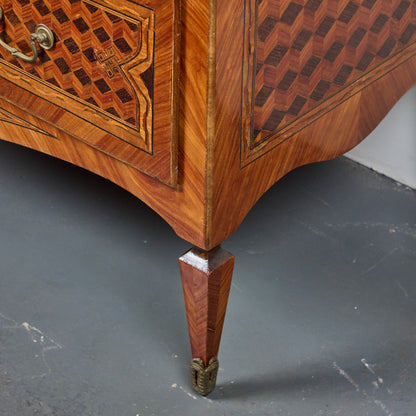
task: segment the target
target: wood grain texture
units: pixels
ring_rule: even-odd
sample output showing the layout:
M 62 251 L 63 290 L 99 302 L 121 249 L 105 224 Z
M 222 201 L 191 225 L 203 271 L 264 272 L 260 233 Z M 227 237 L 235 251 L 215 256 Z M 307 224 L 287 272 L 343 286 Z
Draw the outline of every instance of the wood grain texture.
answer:
M 250 53 L 249 47 L 245 47 L 245 60 L 249 65 L 247 86 L 253 85 L 251 105 L 246 111 L 245 117 L 250 119 L 251 130 L 247 132 L 248 145 L 252 148 L 266 141 L 279 140 L 279 131 L 295 122 L 328 99 L 390 58 L 414 42 L 416 38 L 416 5 L 410 1 L 396 0 L 380 0 L 372 2 L 328 0 L 313 1 L 246 0 L 246 35 L 252 35 L 244 40 L 255 46 L 255 53 Z M 256 30 L 247 31 L 247 27 L 252 27 Z
M 407 90 L 416 82 L 416 46 L 412 42 L 407 48 L 385 60 L 358 81 L 352 78 L 350 88 L 346 94 L 340 93 L 329 97 L 329 111 L 322 111 L 311 120 L 286 134 L 283 130 L 281 143 L 275 147 L 267 147 L 267 142 L 258 148 L 259 154 L 252 153 L 245 163 L 241 163 L 245 150 L 242 144 L 244 131 L 241 127 L 246 120 L 242 108 L 249 104 L 246 86 L 241 65 L 244 54 L 243 45 L 245 17 L 244 1 L 233 0 L 229 2 L 218 2 L 217 13 L 216 50 L 217 71 L 216 108 L 216 134 L 214 150 L 213 195 L 211 229 L 206 238 L 206 247 L 214 247 L 234 232 L 252 207 L 265 191 L 289 171 L 304 164 L 331 159 L 345 153 L 365 138 L 378 124 L 386 114 Z M 339 2 L 339 8 L 342 3 L 345 7 L 348 2 Z M 304 5 L 306 1 L 295 2 Z M 281 2 L 286 6 L 291 2 Z
M 404 34 L 414 23 L 416 7 L 414 2 L 377 0 L 361 2 L 353 0 L 263 0 L 254 3 L 258 9 L 259 20 L 251 24 L 246 5 L 254 5 L 252 0 L 185 0 L 179 1 L 144 0 L 139 3 L 125 0 L 82 0 L 86 4 L 115 9 L 128 20 L 136 19 L 142 7 L 155 11 L 154 115 L 153 154 L 141 149 L 132 150 L 128 140 L 114 140 L 114 136 L 119 133 L 120 123 L 82 103 L 43 86 L 41 97 L 32 93 L 38 77 L 0 58 L 0 137 L 63 159 L 110 179 L 141 199 L 162 216 L 182 238 L 201 248 L 208 250 L 218 245 L 234 232 L 251 208 L 266 190 L 289 171 L 301 165 L 335 157 L 344 153 L 364 139 L 398 100 L 416 81 L 416 45 L 412 40 L 413 32 L 404 40 Z M 247 109 L 252 108 L 263 86 L 280 85 L 284 76 L 277 70 L 276 77 L 260 78 L 249 83 L 247 67 L 256 55 L 256 35 L 261 41 L 257 47 L 274 50 L 281 40 L 287 42 L 289 61 L 282 72 L 287 73 L 295 55 L 308 51 L 302 59 L 308 62 L 311 50 L 323 60 L 335 41 L 342 38 L 347 51 L 351 37 L 357 43 L 357 31 L 360 27 L 366 31 L 356 49 L 356 56 L 346 54 L 351 64 L 358 66 L 366 52 L 377 51 L 373 66 L 369 65 L 366 71 L 353 70 L 341 86 L 336 79 L 344 64 L 343 59 L 330 61 L 310 84 L 311 95 L 324 75 L 337 87 L 311 108 L 299 113 L 299 118 L 279 125 L 272 140 L 257 140 L 253 130 L 248 131 L 252 118 Z M 317 37 L 299 38 L 303 30 L 317 31 L 327 15 L 337 20 L 325 37 L 326 48 L 316 52 Z M 389 18 L 376 34 L 371 29 L 382 14 Z M 388 53 L 378 54 L 390 37 L 397 43 Z M 296 99 L 297 83 L 287 89 L 287 98 Z M 274 29 L 282 34 L 286 26 L 291 30 L 287 37 L 274 38 Z M 169 128 L 169 135 L 158 130 L 157 123 Z M 170 130 L 177 130 L 177 145 Z M 172 45 L 181 45 L 172 56 Z M 263 66 L 271 53 L 263 55 Z M 361 17 L 365 8 L 368 21 Z M 89 121 L 80 123 L 79 115 Z M 170 111 L 177 107 L 177 117 Z M 34 10 L 33 20 L 40 19 Z M 297 18 L 302 11 L 305 20 Z M 110 131 L 103 131 L 103 126 L 109 126 Z M 300 40 L 305 44 L 300 52 Z M 11 24 L 13 20 L 10 16 L 6 23 Z M 256 93 L 251 95 L 250 84 Z M 157 99 L 160 90 L 166 91 Z
M 4 21 L 1 37 L 11 45 L 16 45 L 24 54 L 31 55 L 31 48 L 28 42 L 30 34 L 34 32 L 36 24 L 44 23 L 52 30 L 57 41 L 53 49 L 40 51 L 39 63 L 28 63 L 15 58 L 4 49 L 0 49 L 0 58 L 18 68 L 79 99 L 87 106 L 110 115 L 138 128 L 138 138 L 144 141 L 152 141 L 152 118 L 154 47 L 154 12 L 143 7 L 135 19 L 129 18 L 102 6 L 98 3 L 78 0 L 74 1 L 67 0 L 56 2 L 7 0 L 2 2 Z M 137 80 L 131 79 L 130 68 L 139 65 Z M 126 67 L 127 62 L 131 63 Z
M 193 358 L 201 358 L 206 368 L 211 357 L 216 357 L 218 353 L 231 282 L 234 263 L 234 256 L 218 247 L 208 252 L 202 251 L 194 248 L 182 256 L 179 260 L 190 339 Z
M 0 51 L 0 93 L 4 98 L 104 152 L 124 161 L 129 165 L 174 186 L 177 178 L 177 144 L 178 140 L 177 119 L 177 82 L 180 12 L 177 2 L 156 0 L 144 1 L 138 4 L 123 0 L 112 2 L 105 0 L 67 0 L 60 2 L 45 0 L 1 0 L 0 4 L 4 10 L 4 18 L 2 24 L 2 37 L 12 46 L 28 53 L 28 39 L 36 24 L 46 24 L 55 34 L 55 46 L 48 51 L 42 50 L 36 63 L 26 63 L 14 58 L 4 50 Z M 153 116 L 157 107 L 157 119 Z
M 122 153 L 123 158 L 118 158 L 91 145 L 91 140 L 97 140 L 96 129 L 100 126 L 93 126 L 87 129 L 67 118 L 63 108 L 51 110 L 46 107 L 43 118 L 36 116 L 32 110 L 43 104 L 38 98 L 31 95 L 24 95 L 10 83 L 14 72 L 6 70 L 0 82 L 1 108 L 11 114 L 16 115 L 15 121 L 11 121 L 11 116 L 0 116 L 0 139 L 17 143 L 62 159 L 87 169 L 114 182 L 127 190 L 147 204 L 164 218 L 181 237 L 199 246 L 204 247 L 205 207 L 206 141 L 207 63 L 209 2 L 197 0 L 182 0 L 180 14 L 181 38 L 182 48 L 178 51 L 177 62 L 181 76 L 177 76 L 177 90 L 174 100 L 178 110 L 178 162 L 175 170 L 178 176 L 177 186 L 169 186 L 157 179 L 164 175 L 163 151 L 156 144 L 164 145 L 164 137 L 159 135 L 155 141 L 155 157 L 147 162 L 141 161 L 142 169 L 151 174 L 144 174 L 131 164 L 126 162 L 126 158 L 135 156 L 127 151 Z M 152 0 L 139 3 L 156 7 L 170 4 L 170 2 Z M 120 11 L 127 11 L 126 1 L 112 2 L 113 7 L 119 6 Z M 171 19 L 160 14 L 160 23 L 163 32 L 163 26 L 171 24 Z M 160 54 L 162 62 L 171 56 L 172 48 Z M 20 74 L 20 81 L 30 88 L 30 79 Z M 167 100 L 156 107 L 162 106 L 161 119 L 167 114 L 162 110 L 171 103 Z M 55 121 L 64 118 L 68 128 L 58 127 Z M 31 130 L 21 125 L 23 120 L 36 127 Z M 152 178 L 151 171 L 162 173 Z M 103 135 L 100 140 L 104 142 L 110 137 Z M 166 81 L 160 79 L 160 87 Z M 156 30 L 160 27 L 156 24 Z
M 170 0 L 140 0 L 140 4 L 126 0 L 72 0 L 61 4 L 98 4 L 102 9 L 111 8 L 121 20 L 136 21 L 143 7 L 155 15 L 155 31 L 152 142 L 131 137 L 132 123 L 120 113 L 117 120 L 106 110 L 106 103 L 100 110 L 85 104 L 84 90 L 78 85 L 78 97 L 65 90 L 66 83 L 79 82 L 59 77 L 59 88 L 41 77 L 49 70 L 30 68 L 0 56 L 0 138 L 43 152 L 80 166 L 112 181 L 142 200 L 163 217 L 181 237 L 198 247 L 181 257 L 180 265 L 193 358 L 202 358 L 205 367 L 218 352 L 235 258 L 217 246 L 234 232 L 257 200 L 281 177 L 298 166 L 335 157 L 348 151 L 366 137 L 400 98 L 416 81 L 416 44 L 410 35 L 407 42 L 400 42 L 416 14 L 415 2 L 375 0 L 261 0 Z M 348 43 L 363 23 L 349 29 L 359 6 L 368 9 L 368 20 L 373 26 L 383 13 L 399 23 L 390 25 L 390 31 L 381 27 L 375 44 L 369 43 L 369 49 L 358 44 L 359 55 L 347 65 L 360 65 L 363 56 L 374 47 L 378 55 L 365 71 L 353 69 L 346 78 L 344 58 L 326 64 L 306 90 L 294 80 L 284 97 L 270 91 L 274 104 L 269 106 L 264 87 L 278 89 L 290 69 L 302 43 L 308 48 L 304 30 L 318 30 L 325 16 L 329 15 L 341 21 L 324 37 L 328 47 L 313 53 L 323 60 L 338 38 Z M 285 99 L 288 113 L 299 94 L 313 94 L 320 82 L 330 80 L 335 86 L 330 94 L 324 95 L 305 111 L 301 109 L 296 120 L 285 116 L 273 132 L 265 129 L 277 101 Z M 272 52 L 283 41 L 295 51 L 282 71 L 276 69 L 273 76 L 254 75 L 254 63 L 268 66 L 270 53 L 263 54 L 263 61 L 255 61 L 256 47 L 266 49 L 268 41 Z M 60 2 L 23 0 L 16 3 L 34 6 L 27 15 L 37 23 L 43 21 L 35 4 L 48 4 L 44 14 Z M 19 24 L 9 8 L 6 23 L 19 33 Z M 392 47 L 389 53 L 380 52 L 391 37 L 400 44 L 399 50 Z M 255 21 L 247 11 L 247 5 L 255 4 L 261 20 Z M 304 19 L 296 20 L 302 10 L 309 7 L 306 17 L 315 17 L 303 28 Z M 260 119 L 259 130 L 273 133 L 267 140 L 253 128 Z M 141 71 L 131 74 L 130 82 L 144 80 Z M 103 55 L 101 71 L 112 70 L 104 64 Z M 287 25 L 294 33 L 284 34 Z M 339 81 L 340 71 L 344 76 L 342 86 Z M 306 53 L 303 59 L 307 61 L 312 57 Z M 14 0 L 0 0 L 3 5 Z M 276 27 L 280 36 L 272 35 Z

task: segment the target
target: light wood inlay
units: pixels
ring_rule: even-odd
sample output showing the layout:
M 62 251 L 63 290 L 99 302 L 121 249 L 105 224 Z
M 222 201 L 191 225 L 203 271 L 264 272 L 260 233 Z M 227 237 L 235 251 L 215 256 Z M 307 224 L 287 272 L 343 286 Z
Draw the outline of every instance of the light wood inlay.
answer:
M 242 145 L 242 165 L 245 165 L 281 143 L 359 91 L 356 84 L 362 89 L 384 75 L 415 52 L 414 43 L 416 39 L 416 4 L 400 0 L 381 0 L 369 2 L 328 0 L 310 1 L 246 0 L 243 78 L 245 85 L 243 92 L 244 119 L 243 123 L 244 135 Z
M 196 246 L 180 259 L 180 263 L 193 357 L 202 359 L 195 362 L 194 374 L 205 382 L 218 363 L 213 359 L 211 371 L 202 372 L 218 351 L 235 257 L 217 247 L 235 231 L 254 204 L 281 177 L 298 166 L 339 156 L 351 149 L 370 133 L 399 99 L 416 81 L 416 3 L 404 0 L 144 0 L 138 2 L 127 0 L 0 0 L 6 11 L 3 38 L 25 50 L 24 40 L 34 23 L 48 23 L 59 36 L 57 47 L 33 65 L 18 63 L 0 51 L 0 138 L 37 150 L 72 163 L 111 180 L 145 202 L 168 222 L 179 236 Z M 110 44 L 119 42 L 123 38 L 130 47 L 113 55 Z M 95 62 L 82 65 L 90 40 Z M 93 91 L 101 76 L 112 91 Z M 70 76 L 62 72 L 61 56 L 70 68 Z M 83 32 L 81 19 L 94 30 Z M 81 68 L 86 72 L 91 84 L 78 72 Z M 71 20 L 65 24 L 60 7 Z M 133 100 L 117 92 L 124 88 Z M 272 118 L 280 111 L 285 112 L 283 117 Z M 76 52 L 71 38 L 82 52 Z M 117 107 L 117 116 L 108 109 Z M 92 96 L 98 105 L 88 102 Z
M 149 154 L 140 149 L 133 151 L 127 141 L 113 140 L 115 132 L 102 132 L 104 125 L 116 129 L 118 124 L 79 102 L 66 101 L 57 96 L 54 90 L 42 90 L 42 97 L 33 94 L 34 76 L 4 61 L 0 66 L 0 96 L 3 109 L 42 131 L 3 121 L 1 137 L 67 160 L 101 175 L 120 185 L 148 204 L 168 222 L 180 236 L 198 247 L 209 250 L 232 234 L 261 195 L 281 177 L 297 166 L 341 155 L 364 139 L 397 101 L 416 81 L 416 48 L 410 35 L 407 42 L 399 41 L 414 18 L 414 5 L 395 1 L 388 4 L 383 0 L 376 0 L 373 5 L 352 1 L 270 0 L 254 3 L 258 10 L 257 23 L 250 23 L 247 5 L 253 4 L 251 0 L 244 1 L 188 0 L 177 1 L 143 0 L 140 4 L 119 0 L 115 1 L 97 0 L 102 8 L 112 8 L 129 20 L 137 19 L 144 7 L 155 12 L 154 114 L 153 153 Z M 309 110 L 279 131 L 279 140 L 256 141 L 251 149 L 245 129 L 251 122 L 251 114 L 246 113 L 254 101 L 247 79 L 247 57 L 255 54 L 249 41 L 257 31 L 262 31 L 263 44 L 287 41 L 294 54 L 308 51 L 302 59 L 309 60 L 310 45 L 315 45 L 317 41 L 312 35 L 301 51 L 297 50 L 302 20 L 294 20 L 292 34 L 286 39 L 273 37 L 274 30 L 282 31 L 289 12 L 292 3 L 300 5 L 304 17 L 315 17 L 309 22 L 317 31 L 329 5 L 338 4 L 329 13 L 339 20 L 324 38 L 328 48 L 320 50 L 322 59 L 336 39 L 341 38 L 348 42 L 363 22 L 362 13 L 368 9 L 367 33 L 356 48 L 356 63 L 360 61 L 368 44 L 379 51 L 390 36 L 394 36 L 396 45 L 386 57 L 379 55 L 373 59 L 377 64 L 357 78 L 357 70 L 352 71 L 344 86 L 317 106 Z M 390 19 L 374 36 L 369 24 L 377 19 L 384 12 Z M 329 64 L 317 73 L 327 73 L 335 79 L 342 66 L 335 58 L 333 67 Z M 101 120 L 87 125 L 74 120 L 72 112 Z M 264 30 L 268 15 L 278 20 L 268 35 Z M 61 100 L 65 105 L 57 106 L 54 100 Z M 172 55 L 172 45 L 177 46 L 176 53 Z M 57 138 L 53 139 L 41 132 L 46 132 Z M 165 91 L 158 99 L 158 91 Z M 176 107 L 177 117 L 171 110 Z M 376 39 L 374 44 L 367 39 Z
M 55 35 L 55 44 L 51 50 L 40 50 L 39 59 L 33 63 L 24 63 L 0 47 L 0 96 L 100 150 L 174 186 L 177 179 L 178 103 L 176 99 L 178 87 L 179 10 L 177 2 L 156 0 L 133 3 L 126 0 L 121 0 L 116 3 L 106 0 L 65 0 L 61 2 L 46 0 L 0 0 L 4 13 L 1 36 L 8 44 L 30 55 L 29 37 L 38 23 L 46 24 Z

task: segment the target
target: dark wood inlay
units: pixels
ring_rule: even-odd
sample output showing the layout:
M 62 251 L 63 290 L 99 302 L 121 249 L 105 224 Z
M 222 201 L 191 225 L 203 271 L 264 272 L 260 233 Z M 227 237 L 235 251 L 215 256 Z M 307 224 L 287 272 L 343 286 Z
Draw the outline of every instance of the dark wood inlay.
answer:
M 412 3 L 408 0 L 352 0 L 341 3 L 337 0 L 295 0 L 284 2 L 277 0 L 246 0 L 250 5 L 245 8 L 251 14 L 248 19 L 257 29 L 257 36 L 253 37 L 256 52 L 253 56 L 252 73 L 254 84 L 254 113 L 251 124 L 251 135 L 249 142 L 251 148 L 275 136 L 277 132 L 345 87 L 414 41 L 416 37 L 416 2 Z

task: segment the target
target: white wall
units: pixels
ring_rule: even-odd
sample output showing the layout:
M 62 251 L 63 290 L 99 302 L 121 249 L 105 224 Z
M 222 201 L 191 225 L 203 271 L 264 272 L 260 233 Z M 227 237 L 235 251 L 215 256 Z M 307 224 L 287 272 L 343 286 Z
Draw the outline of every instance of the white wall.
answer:
M 359 145 L 345 155 L 349 158 L 371 168 L 404 184 L 416 189 L 416 87 L 408 91 L 373 132 Z

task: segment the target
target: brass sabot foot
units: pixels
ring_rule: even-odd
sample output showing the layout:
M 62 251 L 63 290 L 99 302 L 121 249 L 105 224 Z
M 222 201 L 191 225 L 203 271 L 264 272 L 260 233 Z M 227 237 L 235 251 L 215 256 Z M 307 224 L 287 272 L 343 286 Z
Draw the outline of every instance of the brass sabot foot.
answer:
M 214 390 L 216 384 L 216 380 L 219 366 L 219 363 L 216 357 L 211 358 L 207 367 L 205 368 L 203 361 L 199 358 L 192 359 L 191 366 L 192 385 L 195 391 L 204 396 L 208 395 L 210 393 Z

